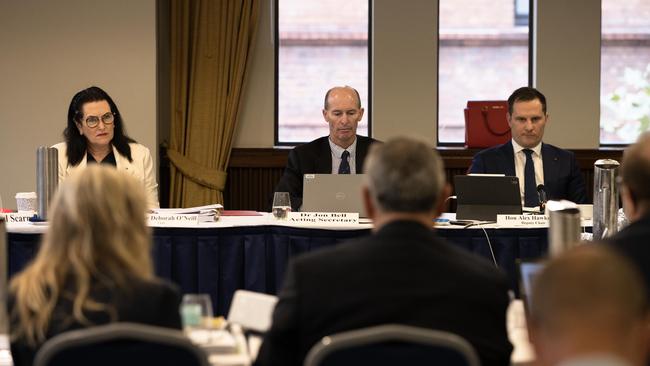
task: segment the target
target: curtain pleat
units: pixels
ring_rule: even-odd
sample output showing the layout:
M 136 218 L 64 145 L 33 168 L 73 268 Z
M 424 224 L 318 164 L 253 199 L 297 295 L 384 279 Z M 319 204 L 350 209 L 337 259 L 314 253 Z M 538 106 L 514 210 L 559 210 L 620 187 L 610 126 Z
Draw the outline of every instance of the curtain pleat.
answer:
M 215 203 L 223 203 L 223 192 L 226 181 L 226 172 L 236 126 L 245 73 L 258 20 L 259 0 L 171 0 L 172 33 L 171 84 L 172 114 L 170 140 L 168 155 L 171 163 L 170 186 L 170 207 L 187 207 Z

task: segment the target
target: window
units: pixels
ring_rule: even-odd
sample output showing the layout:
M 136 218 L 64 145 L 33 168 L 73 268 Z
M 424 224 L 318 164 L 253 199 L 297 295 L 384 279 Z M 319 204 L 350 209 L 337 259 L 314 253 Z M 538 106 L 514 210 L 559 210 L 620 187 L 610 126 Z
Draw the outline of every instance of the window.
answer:
M 600 136 L 601 144 L 626 144 L 634 142 L 640 133 L 650 129 L 650 1 L 632 1 L 602 0 L 601 83 L 601 103 Z
M 277 0 L 276 11 L 277 16 L 276 27 L 276 139 L 276 144 L 291 144 L 309 141 L 329 133 L 328 126 L 321 114 L 326 91 L 333 86 L 348 85 L 358 89 L 365 114 L 358 127 L 358 135 L 368 135 L 369 107 L 369 47 L 368 36 L 370 7 L 369 0 Z
M 468 100 L 504 100 L 518 87 L 529 85 L 529 18 L 530 0 L 439 0 L 439 37 L 438 140 L 440 144 L 464 142 L 464 109 Z

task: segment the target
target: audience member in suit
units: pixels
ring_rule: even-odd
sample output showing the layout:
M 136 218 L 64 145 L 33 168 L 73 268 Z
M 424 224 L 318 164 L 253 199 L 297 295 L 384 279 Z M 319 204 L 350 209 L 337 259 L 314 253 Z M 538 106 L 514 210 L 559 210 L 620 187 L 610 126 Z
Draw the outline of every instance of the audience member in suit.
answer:
M 11 280 L 9 290 L 10 340 L 14 366 L 31 365 L 36 353 L 45 341 L 65 331 L 114 322 L 132 322 L 181 329 L 179 312 L 180 296 L 176 288 L 154 277 L 151 255 L 151 236 L 145 221 L 146 197 L 141 183 L 123 172 L 98 165 L 93 165 L 77 172 L 64 181 L 54 198 L 49 227 L 35 260 Z
M 445 179 L 442 160 L 431 146 L 413 139 L 397 138 L 383 144 L 374 144 L 366 162 L 367 181 L 362 191 L 365 207 L 374 224 L 372 235 L 298 257 L 291 261 L 273 316 L 272 325 L 263 342 L 258 359 L 261 365 L 301 365 L 309 349 L 324 336 L 344 331 L 388 323 L 396 323 L 453 332 L 468 340 L 477 351 L 483 365 L 509 365 L 512 347 L 507 336 L 505 315 L 509 300 L 506 276 L 491 263 L 462 249 L 447 243 L 434 233 L 432 219 L 440 214 L 449 192 Z
M 624 210 L 630 224 L 618 233 L 606 240 L 631 259 L 639 268 L 644 278 L 648 294 L 650 295 L 650 175 L 650 131 L 641 135 L 636 143 L 632 145 L 625 151 L 619 177 L 621 181 L 621 196 Z
M 101 88 L 93 86 L 80 91 L 72 97 L 68 110 L 67 125 L 64 131 L 65 141 L 52 146 L 58 150 L 58 162 L 59 184 L 77 170 L 83 169 L 89 164 L 96 163 L 110 165 L 137 178 L 145 188 L 147 195 L 147 204 L 149 208 L 159 208 L 157 186 L 153 161 L 149 149 L 135 141 L 126 135 L 122 116 L 112 98 Z
M 649 336 L 648 323 L 648 303 L 640 274 L 628 260 L 606 246 L 584 245 L 563 254 L 549 262 L 533 281 L 528 327 L 530 338 L 535 350 L 537 365 L 544 366 L 556 365 L 569 366 L 601 365 L 606 366 L 645 365 L 647 361 Z
M 515 176 L 519 178 L 522 203 L 527 207 L 535 207 L 540 205 L 538 194 L 536 189 L 540 184 L 544 185 L 548 199 L 565 199 L 578 203 L 588 203 L 584 180 L 573 153 L 542 142 L 545 127 L 549 120 L 545 96 L 535 88 L 523 87 L 514 91 L 508 99 L 508 111 L 507 116 L 512 136 L 512 140 L 504 144 L 481 151 L 474 156 L 469 173 L 505 174 L 507 176 Z M 532 177 L 526 181 L 526 176 Z
M 376 140 L 356 134 L 358 124 L 361 120 L 364 113 L 357 90 L 348 86 L 331 88 L 326 94 L 322 113 L 325 120 L 329 125 L 329 135 L 296 147 L 289 153 L 287 165 L 281 179 L 276 187 L 275 192 L 289 192 L 293 210 L 298 210 L 302 206 L 303 174 L 354 174 L 363 172 L 363 164 L 370 145 Z

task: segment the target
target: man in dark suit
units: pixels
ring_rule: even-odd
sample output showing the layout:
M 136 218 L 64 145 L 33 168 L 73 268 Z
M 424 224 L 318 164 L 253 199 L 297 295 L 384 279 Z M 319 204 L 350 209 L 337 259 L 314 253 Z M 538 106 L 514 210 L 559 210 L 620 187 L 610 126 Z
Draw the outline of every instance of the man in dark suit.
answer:
M 260 350 L 258 361 L 263 365 L 301 365 L 309 349 L 324 336 L 339 332 L 388 323 L 396 323 L 446 331 L 460 335 L 472 344 L 484 365 L 509 365 L 512 347 L 507 338 L 505 314 L 508 303 L 508 285 L 505 275 L 488 261 L 447 243 L 434 233 L 432 219 L 440 213 L 449 192 L 440 157 L 434 149 L 425 143 L 405 138 L 398 138 L 383 144 L 374 144 L 366 162 L 367 183 L 363 188 L 363 198 L 366 209 L 374 224 L 372 235 L 298 257 L 290 263 L 286 279 L 273 315 L 273 322 Z
M 505 174 L 507 176 L 515 176 L 519 178 L 522 201 L 525 207 L 535 207 L 540 205 L 537 189 L 538 185 L 543 184 L 548 199 L 566 199 L 578 203 L 585 203 L 589 201 L 587 197 L 584 180 L 576 161 L 573 153 L 542 142 L 545 126 L 548 122 L 549 118 L 546 107 L 546 97 L 536 89 L 528 87 L 523 87 L 514 91 L 508 99 L 508 112 L 507 116 L 512 136 L 512 140 L 504 144 L 484 150 L 475 155 L 469 173 Z
M 287 166 L 274 192 L 290 192 L 292 210 L 298 210 L 302 205 L 303 181 L 303 174 L 355 174 L 363 172 L 363 165 L 369 146 L 376 141 L 372 138 L 356 135 L 357 127 L 364 114 L 364 110 L 361 106 L 358 92 L 353 88 L 347 86 L 331 88 L 326 94 L 322 112 L 325 120 L 329 125 L 329 136 L 324 136 L 304 145 L 298 146 L 289 153 Z
M 625 213 L 630 223 L 627 227 L 607 240 L 611 244 L 634 262 L 639 268 L 644 278 L 646 287 L 650 296 L 650 171 L 650 132 L 646 132 L 639 137 L 638 141 L 625 151 L 621 167 L 620 177 L 621 181 L 621 196 Z

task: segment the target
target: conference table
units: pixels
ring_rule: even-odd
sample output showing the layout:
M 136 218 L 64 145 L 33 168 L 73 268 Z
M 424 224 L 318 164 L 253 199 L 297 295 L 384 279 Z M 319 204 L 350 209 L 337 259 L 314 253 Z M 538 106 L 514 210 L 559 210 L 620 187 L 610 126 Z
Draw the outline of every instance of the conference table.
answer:
M 153 256 L 156 274 L 177 284 L 183 293 L 205 293 L 211 295 L 215 315 L 226 315 L 235 290 L 242 289 L 276 295 L 281 288 L 288 263 L 291 258 L 300 254 L 338 245 L 348 239 L 369 235 L 373 225 L 369 223 L 360 223 L 341 225 L 295 223 L 274 219 L 269 213 L 256 213 L 255 216 L 222 216 L 218 222 L 199 224 L 193 227 L 153 227 Z M 459 226 L 436 226 L 436 232 L 453 244 L 497 264 L 507 274 L 512 291 L 518 295 L 516 260 L 540 258 L 547 253 L 548 228 L 511 228 L 490 224 L 465 227 Z M 42 235 L 48 227 L 27 223 L 7 223 L 8 239 L 8 277 L 14 276 L 36 255 Z

